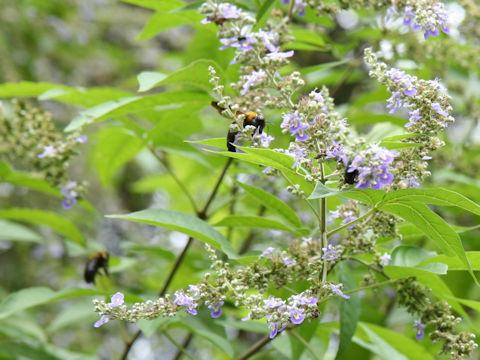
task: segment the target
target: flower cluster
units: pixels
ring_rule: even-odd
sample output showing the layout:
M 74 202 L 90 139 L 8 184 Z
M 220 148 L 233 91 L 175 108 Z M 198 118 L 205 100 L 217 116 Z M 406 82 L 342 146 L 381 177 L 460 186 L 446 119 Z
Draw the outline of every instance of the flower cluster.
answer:
M 431 327 L 435 328 L 429 334 L 432 342 L 443 342 L 442 352 L 450 354 L 452 359 L 460 359 L 464 357 L 468 357 L 478 346 L 474 341 L 476 335 L 465 332 L 456 333 L 455 329 L 461 319 L 452 315 L 450 306 L 443 300 L 435 300 L 426 288 L 421 285 L 412 278 L 407 279 L 400 280 L 398 284 L 398 300 L 400 304 L 406 307 L 407 311 L 413 315 L 421 315 L 414 323 L 415 337 L 418 341 L 422 340 L 425 334 L 425 329 Z
M 445 144 L 436 135 L 445 130 L 449 123 L 453 123 L 454 119 L 450 114 L 452 109 L 448 101 L 449 97 L 445 88 L 438 79 L 432 80 L 423 80 L 394 68 L 389 68 L 384 62 L 379 62 L 370 49 L 365 49 L 365 60 L 371 69 L 369 73 L 371 77 L 377 78 L 380 83 L 386 85 L 392 95 L 387 101 L 387 108 L 391 114 L 401 108 L 408 111 L 409 119 L 405 126 L 408 132 L 414 135 L 404 138 L 402 142 L 415 144 L 415 146 L 404 149 L 395 162 L 395 169 L 391 172 L 398 178 L 396 184 L 399 188 L 416 187 L 429 173 L 426 169 L 427 165 L 425 161 L 431 159 L 430 152 L 439 148 Z
M 448 20 L 448 15 L 443 3 L 437 0 L 430 0 L 428 1 L 407 1 L 408 6 L 404 6 L 402 16 L 404 25 L 410 27 L 414 30 L 422 30 L 424 34 L 424 38 L 435 37 L 440 34 L 440 30 L 449 35 Z M 394 2 L 394 3 L 388 10 L 389 15 L 398 13 Z
M 10 161 L 24 165 L 28 171 L 32 171 L 43 178 L 54 187 L 60 187 L 64 199 L 62 204 L 64 208 L 69 208 L 75 203 L 85 189 L 85 185 L 69 181 L 67 171 L 70 159 L 77 154 L 76 149 L 79 145 L 87 141 L 87 136 L 73 133 L 65 137 L 56 127 L 50 114 L 38 108 L 33 108 L 21 102 L 13 101 L 10 108 L 7 103 L 0 105 L 0 157 L 4 157 Z

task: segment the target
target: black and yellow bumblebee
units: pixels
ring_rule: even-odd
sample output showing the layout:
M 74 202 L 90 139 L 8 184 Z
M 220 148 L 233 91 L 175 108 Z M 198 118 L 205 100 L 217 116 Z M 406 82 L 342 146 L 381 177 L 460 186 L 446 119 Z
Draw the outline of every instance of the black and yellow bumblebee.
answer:
M 103 251 L 99 251 L 94 254 L 88 261 L 85 267 L 84 278 L 87 283 L 94 283 L 95 277 L 102 268 L 106 276 L 109 276 L 108 269 L 108 264 L 109 254 Z
M 355 184 L 357 181 L 357 177 L 359 173 L 359 172 L 356 168 L 354 171 L 350 172 L 348 172 L 348 166 L 347 169 L 345 171 L 344 177 L 345 183 L 350 184 Z
M 236 115 L 244 115 L 244 119 L 243 124 L 244 127 L 249 125 L 255 127 L 259 134 L 262 134 L 263 130 L 265 127 L 266 123 L 265 119 L 262 115 L 252 111 L 245 112 L 237 111 Z M 227 147 L 228 151 L 232 152 L 236 152 L 236 147 L 234 146 L 235 138 L 238 133 L 239 132 L 228 130 L 226 141 L 227 139 Z M 212 101 L 211 104 L 222 116 L 224 116 L 222 113 L 225 109 L 219 106 L 218 102 Z

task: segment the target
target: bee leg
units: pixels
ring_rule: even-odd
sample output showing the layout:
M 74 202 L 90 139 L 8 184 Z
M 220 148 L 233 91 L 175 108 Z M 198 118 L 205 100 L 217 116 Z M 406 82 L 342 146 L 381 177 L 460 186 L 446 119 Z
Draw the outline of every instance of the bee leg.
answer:
M 229 131 L 227 135 L 227 147 L 228 151 L 232 152 L 236 152 L 236 147 L 232 144 L 235 142 L 236 134 L 237 136 L 238 132 L 233 132 Z

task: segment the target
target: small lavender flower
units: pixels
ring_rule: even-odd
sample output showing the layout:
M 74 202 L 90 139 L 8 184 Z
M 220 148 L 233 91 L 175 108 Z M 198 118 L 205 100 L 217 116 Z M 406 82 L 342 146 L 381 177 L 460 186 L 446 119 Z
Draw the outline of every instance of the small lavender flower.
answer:
M 37 155 L 38 158 L 41 159 L 47 157 L 51 157 L 55 156 L 56 152 L 56 148 L 55 147 L 51 145 L 48 145 L 43 147 L 44 150 L 43 153 Z
M 449 113 L 447 111 L 443 110 L 439 103 L 432 103 L 432 110 L 433 110 L 440 115 L 445 116 L 445 117 L 449 116 Z
M 333 140 L 333 142 L 332 140 L 333 146 L 326 150 L 326 158 L 336 158 L 339 163 L 341 161 L 344 165 L 344 166 L 348 166 L 349 159 L 346 153 L 344 146 Z
M 270 257 L 270 255 L 274 252 L 275 248 L 271 247 L 268 247 L 268 248 L 264 250 L 260 256 L 261 257 Z
M 339 256 L 339 251 L 334 248 L 330 243 L 327 248 L 322 248 L 323 256 L 322 254 L 322 259 L 329 261 L 332 261 L 338 258 Z
M 386 252 L 380 257 L 380 264 L 382 267 L 386 266 L 390 263 L 391 259 L 391 255 Z
M 85 143 L 88 139 L 87 135 L 80 135 L 82 136 L 78 136 L 76 139 L 77 142 L 80 143 Z
M 282 300 L 279 300 L 273 296 L 271 294 L 267 300 L 263 300 L 264 304 L 264 308 L 272 309 L 275 308 L 279 307 L 285 304 L 286 303 Z
M 306 154 L 305 149 L 297 143 L 290 143 L 290 145 L 287 154 L 293 157 L 295 161 L 291 168 L 296 167 L 299 161 L 305 158 Z
M 402 95 L 399 91 L 394 91 L 389 99 L 387 99 L 387 103 L 388 103 L 386 107 L 389 113 L 390 114 L 391 114 L 395 113 L 398 109 L 402 107 L 404 103 L 403 102 Z
M 124 294 L 120 292 L 118 292 L 111 296 L 111 303 L 108 305 L 112 308 L 114 308 L 124 304 Z
M 312 241 L 312 237 L 302 237 L 302 241 L 305 243 L 310 244 Z
M 424 337 L 425 333 L 424 330 L 426 326 L 426 325 L 421 322 L 421 320 L 415 320 L 414 323 L 414 329 L 416 332 L 415 337 L 417 341 L 421 341 Z
M 404 125 L 407 128 L 413 125 L 419 120 L 421 119 L 420 112 L 420 110 L 419 109 L 415 109 L 409 113 L 409 122 Z
M 210 13 L 206 18 L 201 21 L 201 23 L 206 24 L 213 22 L 212 18 L 214 17 L 217 19 L 225 19 L 229 20 L 232 19 L 236 19 L 240 17 L 240 10 L 234 5 L 227 3 L 223 3 L 218 6 L 218 10 L 216 14 Z
M 422 157 L 422 160 L 427 161 L 427 160 L 431 160 L 432 158 L 432 156 L 430 156 L 426 155 Z
M 241 95 L 245 95 L 249 90 L 249 89 L 260 81 L 266 78 L 266 73 L 262 70 L 258 70 L 260 71 L 254 71 L 250 74 L 242 77 L 245 81 L 242 86 L 242 90 L 240 91 Z
M 110 315 L 104 315 L 96 322 L 95 322 L 93 326 L 96 328 L 97 328 L 107 323 L 110 319 Z
M 186 311 L 193 315 L 197 315 L 198 311 L 197 313 L 196 307 L 199 306 L 195 303 L 195 299 L 192 297 L 184 294 L 182 290 L 175 292 L 176 297 L 174 301 L 177 305 L 185 306 L 186 307 Z
M 305 141 L 309 139 L 309 135 L 304 132 L 309 128 L 308 124 L 302 122 L 302 119 L 297 109 L 293 112 L 287 113 L 283 115 L 283 120 L 281 126 L 282 129 L 287 130 L 293 135 L 295 135 L 298 141 Z
M 358 218 L 354 215 L 353 211 L 344 211 L 343 214 L 344 218 L 345 217 L 342 221 L 343 224 L 346 224 L 353 221 L 357 219 Z M 351 225 L 352 228 L 355 225 Z
M 285 266 L 295 265 L 294 264 L 296 263 L 295 259 L 290 258 L 292 257 L 287 256 L 283 256 L 282 259 Z
M 269 135 L 265 132 L 263 132 L 260 136 L 260 145 L 263 147 L 268 148 L 272 140 L 273 141 L 275 139 L 274 137 Z
M 111 308 L 114 308 L 124 304 L 124 294 L 120 292 L 118 292 L 111 296 L 111 301 L 112 302 L 107 305 Z M 100 319 L 96 322 L 92 325 L 96 328 L 97 328 L 107 323 L 110 319 L 110 315 L 102 315 Z
M 222 312 L 222 307 L 224 304 L 224 302 L 222 301 L 218 301 L 220 302 L 217 302 L 208 306 L 208 308 L 212 310 L 211 313 L 211 317 L 213 318 L 217 318 L 221 316 Z
M 188 290 L 192 297 L 196 299 L 200 297 L 201 293 L 200 288 L 196 285 L 189 285 L 189 290 Z
M 350 297 L 350 296 L 343 293 L 340 288 L 344 285 L 341 284 L 335 285 L 334 284 L 330 284 L 330 290 L 337 295 L 345 299 L 349 299 Z
M 317 298 L 313 297 L 307 297 L 303 295 L 303 293 L 296 295 L 294 295 L 291 297 L 293 304 L 300 305 L 313 305 L 317 304 L 318 300 Z
M 71 181 L 65 185 L 61 187 L 61 192 L 64 197 L 63 202 L 62 200 L 62 205 L 64 209 L 68 209 L 75 205 L 77 201 L 78 194 L 76 190 L 77 186 L 77 182 Z
M 289 306 L 288 308 L 290 319 L 290 321 L 294 324 L 300 324 L 304 321 L 305 317 L 303 314 L 305 310 L 301 308 L 299 308 L 295 306 Z
M 305 11 L 307 4 L 302 0 L 292 0 L 295 2 L 296 10 L 299 16 L 303 16 L 305 15 Z M 289 4 L 289 0 L 282 0 L 282 4 Z
M 282 60 L 293 56 L 294 55 L 294 51 L 292 50 L 284 52 L 272 52 L 268 54 L 267 53 L 267 58 L 278 60 Z

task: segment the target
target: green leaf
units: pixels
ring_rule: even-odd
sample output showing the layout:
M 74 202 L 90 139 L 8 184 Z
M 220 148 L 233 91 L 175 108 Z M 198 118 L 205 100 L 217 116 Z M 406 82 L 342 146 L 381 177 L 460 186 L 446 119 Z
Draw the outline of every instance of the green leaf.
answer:
M 9 357 L 7 359 L 24 359 L 47 360 L 58 360 L 59 358 L 46 352 L 42 348 L 31 345 L 25 343 L 17 342 L 12 342 L 2 341 L 2 345 L 0 348 L 0 358 L 4 359 L 6 358 L 1 357 L 2 354 Z
M 86 240 L 76 226 L 69 220 L 55 213 L 36 209 L 18 208 L 11 208 L 0 210 L 0 218 L 12 220 L 28 222 L 34 224 L 50 227 L 51 229 L 64 236 L 70 240 L 84 247 L 86 246 Z
M 148 338 L 152 336 L 158 329 L 163 327 L 167 325 L 168 323 L 172 321 L 172 318 L 166 317 L 160 317 L 151 320 L 141 319 L 136 323 L 144 335 Z
M 314 359 L 321 359 L 321 356 L 317 353 L 317 349 L 311 346 L 307 349 L 306 344 L 309 344 L 315 334 L 316 330 L 319 325 L 319 321 L 309 321 L 302 323 L 302 326 L 290 330 L 287 334 L 290 335 L 289 337 L 291 345 L 290 358 L 294 360 L 301 359 L 306 349 L 309 354 L 308 358 L 310 358 L 311 352 L 314 351 Z M 294 331 L 295 335 L 291 335 Z M 300 337 L 303 341 L 299 339 Z
M 70 327 L 73 328 L 79 324 L 94 323 L 98 318 L 98 314 L 92 311 L 92 303 L 90 299 L 84 299 L 66 307 L 60 312 L 58 314 L 53 321 L 50 321 L 47 330 L 49 334 L 52 334 Z
M 153 88 L 158 83 L 165 79 L 167 75 L 163 73 L 149 71 L 145 71 L 140 73 L 137 77 L 138 83 L 139 83 L 139 87 L 138 92 L 144 92 L 149 90 Z
M 436 255 L 436 253 L 427 251 L 424 249 L 412 246 L 398 246 L 391 252 L 392 259 L 389 265 L 392 265 L 408 267 L 415 267 L 425 260 L 432 257 Z
M 20 241 L 41 243 L 44 239 L 35 232 L 25 226 L 16 223 L 3 220 L 0 220 L 0 230 L 1 228 L 0 236 L 0 240 L 7 240 Z
M 320 35 L 318 31 L 315 31 L 307 30 L 303 28 L 297 28 L 299 29 L 292 31 L 291 35 L 295 38 L 296 42 L 299 42 L 316 46 L 322 48 L 320 47 L 325 47 L 325 39 L 321 36 Z
M 204 145 L 219 148 L 225 150 L 227 149 L 226 144 L 226 140 L 225 136 L 220 138 L 213 138 L 195 141 L 187 141 L 185 142 L 196 144 Z
M 386 340 L 379 336 L 365 325 L 362 322 L 360 325 L 362 330 L 367 334 L 369 342 L 358 337 L 356 337 L 353 339 L 355 343 L 369 350 L 373 353 L 377 355 L 382 359 L 397 360 L 408 360 L 408 358 L 389 344 Z
M 88 109 L 82 112 L 71 121 L 69 125 L 65 128 L 65 131 L 73 131 L 91 123 L 102 120 L 132 113 L 136 113 L 155 108 L 162 105 L 180 104 L 185 102 L 194 104 L 197 103 L 208 103 L 212 98 L 204 92 L 196 91 L 170 91 L 157 94 L 124 98 L 114 101 L 110 101 Z
M 453 256 L 457 256 L 466 266 L 473 277 L 474 277 L 470 264 L 466 256 L 460 239 L 457 233 L 438 215 L 432 211 L 426 206 L 422 204 L 413 202 L 391 202 L 381 205 L 380 209 L 399 216 L 418 227 L 422 232 L 439 246 L 446 255 Z
M 275 196 L 260 188 L 259 188 L 242 183 L 238 182 L 236 183 L 243 188 L 246 192 L 252 196 L 267 208 L 275 211 L 279 214 L 286 220 L 293 225 L 298 228 L 302 226 L 301 222 L 295 211 L 293 210 L 286 204 Z
M 0 98 L 28 97 L 36 97 L 47 91 L 47 90 L 58 89 L 69 92 L 67 91 L 73 88 L 59 84 L 43 82 L 35 82 L 23 81 L 16 83 L 8 83 L 0 84 Z
M 262 149 L 255 149 L 261 152 L 249 151 L 246 150 L 252 150 L 251 148 L 237 147 L 245 151 L 244 153 L 236 152 L 232 152 L 228 151 L 220 152 L 210 151 L 213 153 L 245 161 L 251 163 L 271 167 L 283 171 L 293 173 L 295 172 L 292 168 L 294 161 L 289 155 L 279 153 L 272 150 Z M 268 150 L 265 153 L 264 150 Z
M 93 153 L 93 162 L 103 185 L 105 188 L 110 182 L 112 177 L 117 170 L 126 163 L 143 148 L 144 144 L 143 141 L 130 131 L 122 127 L 107 127 L 98 133 L 98 140 Z
M 365 137 L 367 143 L 376 143 L 382 141 L 386 136 L 390 135 L 399 135 L 403 136 L 405 131 L 403 127 L 397 126 L 392 124 L 388 122 L 382 122 L 374 125 L 370 131 Z
M 337 360 L 343 352 L 347 349 L 355 333 L 361 312 L 361 303 L 360 298 L 357 292 L 350 294 L 350 299 L 342 299 L 340 305 L 340 342 L 336 357 Z M 347 262 L 339 262 L 336 267 L 336 272 L 340 282 L 344 284 L 344 291 L 352 290 L 356 288 L 356 284 L 354 276 L 349 267 Z
M 227 327 L 227 326 L 235 329 L 247 331 L 262 334 L 269 334 L 270 332 L 266 324 L 258 321 L 237 321 L 232 319 L 220 320 L 216 320 L 215 322 L 224 326 Z
M 361 190 L 353 188 L 348 191 L 341 193 L 341 196 L 352 199 L 368 204 L 372 206 L 377 206 L 382 200 L 386 193 L 382 190 L 366 189 Z
M 403 189 L 393 192 L 388 193 L 382 201 L 385 203 L 400 201 L 413 201 L 431 204 L 449 206 L 455 206 L 471 212 L 477 215 L 480 215 L 480 205 L 479 205 L 462 195 L 452 190 L 444 188 L 433 188 L 431 189 Z
M 226 354 L 231 358 L 235 357 L 234 356 L 234 351 L 230 341 L 227 340 L 225 336 L 221 336 L 211 331 L 205 326 L 197 319 L 191 317 L 187 317 L 183 322 L 173 322 L 169 324 L 169 327 L 177 327 L 179 326 L 188 329 L 192 332 L 201 337 L 207 340 Z
M 217 227 L 221 226 L 228 227 L 251 227 L 272 229 L 286 231 L 295 234 L 300 234 L 299 230 L 292 229 L 283 223 L 275 220 L 257 216 L 249 216 L 231 215 L 233 216 L 228 216 L 223 219 L 215 224 L 213 225 Z
M 392 348 L 404 355 L 410 360 L 434 360 L 434 357 L 422 346 L 416 341 L 403 335 L 380 326 L 362 322 L 361 325 L 362 329 L 366 332 L 371 341 L 375 341 L 377 339 L 387 342 Z M 389 355 L 384 359 L 392 359 Z
M 178 70 L 167 76 L 157 72 L 143 72 L 138 76 L 139 86 L 140 84 L 139 91 L 146 91 L 151 89 L 156 86 L 175 83 L 179 83 L 191 85 L 207 91 L 211 90 L 213 86 L 210 82 L 209 70 L 208 69 L 210 66 L 214 68 L 218 76 L 223 77 L 223 71 L 219 65 L 215 61 L 202 59 L 193 62 L 187 66 Z
M 60 191 L 50 185 L 44 180 L 40 178 L 36 178 L 28 173 L 17 171 L 12 169 L 8 163 L 4 162 L 0 162 L 0 180 L 11 184 L 17 186 L 21 186 L 47 194 L 52 195 L 58 197 L 62 196 Z
M 310 199 L 316 199 L 325 198 L 333 196 L 336 196 L 346 192 L 351 191 L 351 188 L 348 188 L 340 190 L 333 188 L 331 188 L 320 182 L 317 182 L 313 191 L 309 197 L 307 198 Z
M 275 2 L 275 0 L 264 0 L 256 15 L 256 23 L 254 29 L 255 30 L 257 30 L 263 27 L 266 23 L 268 19 L 272 9 Z
M 22 311 L 29 308 L 41 305 L 58 300 L 83 296 L 104 295 L 111 295 L 112 291 L 103 291 L 92 289 L 69 288 L 56 291 L 46 287 L 30 287 L 18 291 L 7 296 L 0 305 L 0 319 L 5 318 L 19 311 Z M 125 294 L 126 300 L 129 301 L 143 301 L 140 298 Z
M 184 233 L 208 244 L 224 252 L 230 259 L 237 259 L 238 257 L 231 245 L 223 235 L 208 224 L 195 216 L 172 210 L 156 209 L 150 209 L 122 215 L 107 215 L 107 217 L 127 220 L 145 223 L 166 228 Z
M 442 263 L 447 265 L 450 271 L 468 271 L 468 269 L 464 262 L 457 258 L 449 257 L 445 255 L 438 255 L 425 260 L 419 265 L 426 265 L 434 263 Z M 480 271 L 480 251 L 471 251 L 465 253 L 473 270 Z
M 137 38 L 139 40 L 144 40 L 149 39 L 155 36 L 161 32 L 168 29 L 184 25 L 199 26 L 201 21 L 205 17 L 196 11 L 184 11 L 180 14 L 172 12 L 157 11 L 147 22 L 144 28 Z

